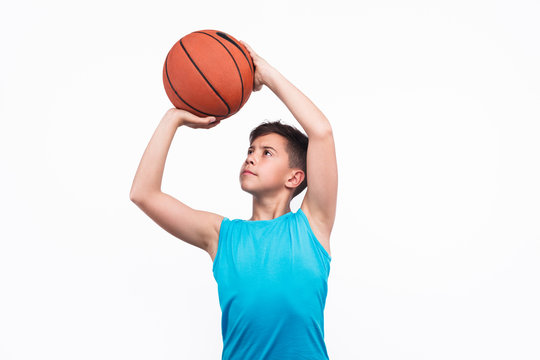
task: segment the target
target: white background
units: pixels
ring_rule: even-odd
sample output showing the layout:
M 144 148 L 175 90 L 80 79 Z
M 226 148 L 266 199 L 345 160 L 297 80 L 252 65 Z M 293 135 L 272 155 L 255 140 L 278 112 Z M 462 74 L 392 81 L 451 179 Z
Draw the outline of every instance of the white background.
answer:
M 539 359 L 540 151 L 540 4 L 536 1 L 327 1 L 189 1 L 91 1 L 2 1 L 0 9 L 0 172 L 0 359 L 218 359 L 221 355 L 220 309 L 209 254 L 176 238 L 157 225 L 129 200 L 129 189 L 145 147 L 164 113 L 172 106 L 165 93 L 161 75 L 166 53 L 179 38 L 193 31 L 207 29 L 222 30 L 247 43 L 309 97 L 327 115 L 334 131 L 339 171 L 338 210 L 331 239 L 332 259 L 325 315 L 325 337 L 330 359 L 521 359 Z M 253 93 L 242 111 L 210 130 L 179 128 L 167 157 L 162 190 L 194 208 L 247 220 L 251 215 L 251 196 L 240 188 L 237 175 L 247 150 L 249 131 L 268 118 L 300 126 L 269 88 Z M 296 212 L 305 192 L 290 204 Z

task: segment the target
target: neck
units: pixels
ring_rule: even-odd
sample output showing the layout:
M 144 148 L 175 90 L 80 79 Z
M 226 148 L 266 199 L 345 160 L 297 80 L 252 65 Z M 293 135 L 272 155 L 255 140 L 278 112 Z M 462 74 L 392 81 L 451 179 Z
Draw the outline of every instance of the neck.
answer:
M 291 212 L 290 205 L 290 199 L 286 198 L 280 199 L 279 198 L 267 199 L 253 196 L 253 215 L 249 221 L 271 220 Z

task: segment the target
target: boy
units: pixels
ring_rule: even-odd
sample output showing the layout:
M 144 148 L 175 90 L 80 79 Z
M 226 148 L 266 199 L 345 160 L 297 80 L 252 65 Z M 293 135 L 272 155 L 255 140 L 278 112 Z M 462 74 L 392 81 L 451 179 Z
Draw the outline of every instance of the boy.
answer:
M 335 217 L 337 197 L 337 166 L 332 129 L 327 119 L 311 101 L 246 44 L 242 42 L 250 52 L 255 68 L 253 91 L 259 91 L 265 84 L 282 100 L 307 133 L 307 137 L 294 127 L 276 122 L 258 125 L 250 135 L 250 146 L 240 172 L 241 189 L 253 195 L 253 209 L 251 220 L 230 219 L 217 214 L 193 209 L 161 191 L 161 182 L 167 153 L 177 128 L 183 125 L 195 128 L 209 129 L 219 124 L 213 117 L 200 118 L 186 111 L 173 108 L 165 114 L 144 153 L 131 188 L 130 199 L 161 227 L 181 240 L 207 251 L 213 262 L 213 272 L 218 285 L 218 294 L 222 313 L 223 359 L 251 360 L 256 359 L 328 359 L 324 336 L 323 310 L 325 305 L 331 257 L 329 240 Z M 294 214 L 290 208 L 290 201 L 309 184 L 300 209 Z

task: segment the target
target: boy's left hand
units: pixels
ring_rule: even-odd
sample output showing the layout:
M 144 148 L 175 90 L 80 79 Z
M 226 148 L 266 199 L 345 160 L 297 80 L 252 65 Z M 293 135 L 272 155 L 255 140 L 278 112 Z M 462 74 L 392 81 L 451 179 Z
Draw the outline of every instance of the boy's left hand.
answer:
M 253 91 L 257 91 L 261 90 L 263 85 L 266 85 L 266 80 L 271 74 L 275 69 L 270 65 L 251 48 L 245 41 L 239 40 L 248 50 L 253 61 L 255 69 Z

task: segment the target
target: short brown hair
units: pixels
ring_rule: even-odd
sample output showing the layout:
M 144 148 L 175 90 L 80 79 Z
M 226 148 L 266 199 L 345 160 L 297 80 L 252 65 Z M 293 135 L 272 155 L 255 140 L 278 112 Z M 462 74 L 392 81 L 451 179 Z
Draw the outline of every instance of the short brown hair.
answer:
M 282 124 L 279 119 L 278 121 L 267 121 L 262 123 L 252 130 L 249 137 L 250 145 L 258 137 L 271 133 L 276 133 L 286 138 L 287 142 L 286 150 L 289 158 L 289 168 L 299 168 L 304 172 L 305 176 L 302 182 L 295 190 L 293 194 L 293 198 L 304 190 L 307 186 L 307 161 L 308 137 L 298 129 L 290 125 Z

